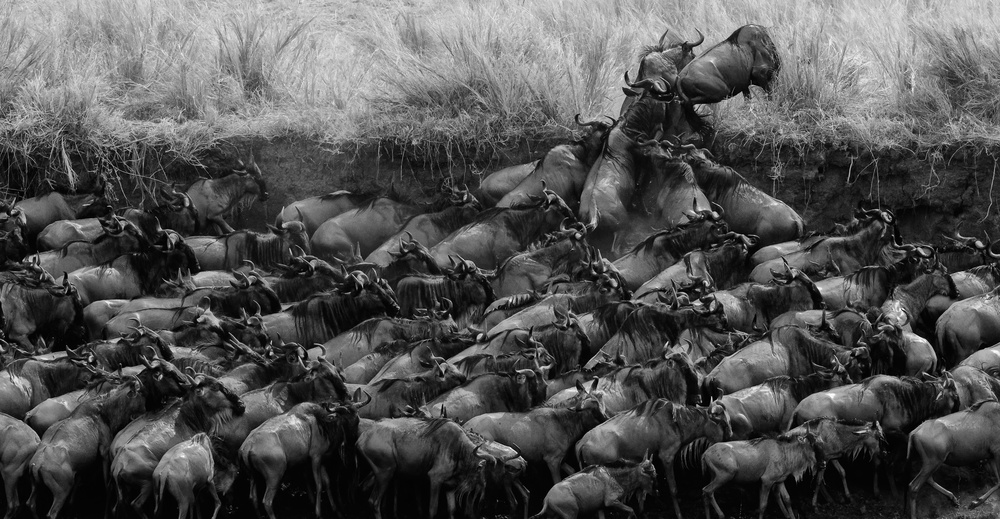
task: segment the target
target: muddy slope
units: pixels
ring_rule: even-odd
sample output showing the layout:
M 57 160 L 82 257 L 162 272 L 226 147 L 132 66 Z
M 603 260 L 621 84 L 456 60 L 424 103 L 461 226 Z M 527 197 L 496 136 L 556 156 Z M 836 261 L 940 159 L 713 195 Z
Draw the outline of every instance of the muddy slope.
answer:
M 923 157 L 900 151 L 877 152 L 821 146 L 811 149 L 784 149 L 778 155 L 740 139 L 718 140 L 712 148 L 719 162 L 735 167 L 755 185 L 790 204 L 805 217 L 809 229 L 827 230 L 863 200 L 866 204 L 891 208 L 899 217 L 904 236 L 913 239 L 940 241 L 940 233 L 951 233 L 958 224 L 965 233 L 996 228 L 1000 220 L 1000 185 L 994 185 L 997 161 L 985 154 L 962 150 L 942 150 Z M 269 182 L 271 200 L 257 205 L 237 222 L 257 228 L 272 220 L 281 207 L 291 201 L 339 189 L 376 190 L 394 184 L 397 189 L 417 199 L 432 196 L 440 179 L 448 175 L 474 188 L 482 176 L 499 168 L 538 159 L 556 142 L 529 143 L 505 152 L 448 163 L 401 158 L 383 150 L 360 148 L 335 153 L 312 143 L 282 140 L 239 143 L 238 147 L 253 154 Z

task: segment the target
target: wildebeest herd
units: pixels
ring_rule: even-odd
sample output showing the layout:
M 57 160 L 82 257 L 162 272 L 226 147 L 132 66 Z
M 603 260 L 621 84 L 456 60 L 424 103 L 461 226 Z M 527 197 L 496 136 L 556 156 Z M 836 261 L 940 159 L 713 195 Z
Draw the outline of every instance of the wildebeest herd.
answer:
M 619 118 L 581 123 L 580 140 L 554 147 L 539 162 L 495 172 L 474 193 L 446 181 L 431 203 L 410 202 L 392 191 L 375 195 L 338 191 L 286 205 L 267 234 L 231 228 L 225 220 L 236 206 L 268 197 L 265 183 L 255 162 L 180 190 L 164 189 L 156 207 L 114 209 L 101 195 L 48 193 L 3 206 L 1 306 L 5 337 L 0 388 L 0 466 L 10 519 L 18 510 L 26 487 L 28 508 L 54 519 L 67 511 L 82 478 L 104 478 L 106 514 L 147 517 L 176 506 L 182 519 L 211 505 L 213 519 L 226 502 L 275 516 L 275 499 L 292 499 L 281 484 L 301 467 L 314 513 L 437 516 L 442 490 L 449 516 L 494 513 L 570 517 L 613 509 L 630 513 L 666 482 L 666 501 L 681 518 L 676 474 L 704 479 L 704 515 L 725 516 L 714 494 L 730 484 L 760 484 L 760 517 L 773 493 L 783 515 L 830 497 L 823 476 L 832 465 L 850 498 L 841 458 L 863 456 L 892 489 L 911 463 L 920 469 L 909 484 L 909 511 L 916 518 L 924 483 L 958 501 L 931 478 L 941 464 L 1000 463 L 995 431 L 1000 420 L 1000 312 L 998 256 L 987 241 L 956 234 L 945 246 L 904 241 L 891 210 L 860 208 L 829 232 L 808 234 L 794 209 L 760 191 L 698 146 L 711 129 L 694 105 L 716 102 L 758 85 L 768 92 L 781 64 L 765 29 L 750 24 L 696 57 L 693 44 L 669 32 L 644 52 Z M 794 503 L 784 481 L 809 475 Z M 530 491 L 545 494 L 542 510 L 530 510 Z

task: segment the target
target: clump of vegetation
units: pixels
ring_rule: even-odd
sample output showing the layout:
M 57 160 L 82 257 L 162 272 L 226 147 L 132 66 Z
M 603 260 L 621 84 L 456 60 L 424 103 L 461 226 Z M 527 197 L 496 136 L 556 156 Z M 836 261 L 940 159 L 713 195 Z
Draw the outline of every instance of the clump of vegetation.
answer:
M 996 95 L 1000 72 L 1000 33 L 996 6 L 988 0 L 770 0 L 682 2 L 678 0 L 562 0 L 556 3 L 491 0 L 345 2 L 334 9 L 328 2 L 145 0 L 92 0 L 85 4 L 45 0 L 0 0 L 0 169 L 25 177 L 7 187 L 27 186 L 40 169 L 47 175 L 73 175 L 73 167 L 155 178 L 145 165 L 150 152 L 191 160 L 221 140 L 237 137 L 271 138 L 290 135 L 318 141 L 332 148 L 367 145 L 431 159 L 490 156 L 498 149 L 523 141 L 568 138 L 577 112 L 587 119 L 619 113 L 623 72 L 636 67 L 638 53 L 668 27 L 693 40 L 698 29 L 707 36 L 701 52 L 747 22 L 767 26 L 782 55 L 783 69 L 771 98 L 735 98 L 713 107 L 721 134 L 761 145 L 802 147 L 816 142 L 872 148 L 935 149 L 949 145 L 994 146 L 1000 137 L 1000 102 Z

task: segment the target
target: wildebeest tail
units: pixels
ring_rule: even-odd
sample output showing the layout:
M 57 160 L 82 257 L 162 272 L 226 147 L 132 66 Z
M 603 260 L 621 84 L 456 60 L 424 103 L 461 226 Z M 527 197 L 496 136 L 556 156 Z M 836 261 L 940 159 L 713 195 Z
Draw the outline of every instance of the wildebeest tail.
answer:
M 702 437 L 689 442 L 680 449 L 675 458 L 675 465 L 678 464 L 685 475 L 699 473 L 705 473 L 705 468 L 702 462 L 702 457 L 705 452 L 712 443 L 709 439 Z

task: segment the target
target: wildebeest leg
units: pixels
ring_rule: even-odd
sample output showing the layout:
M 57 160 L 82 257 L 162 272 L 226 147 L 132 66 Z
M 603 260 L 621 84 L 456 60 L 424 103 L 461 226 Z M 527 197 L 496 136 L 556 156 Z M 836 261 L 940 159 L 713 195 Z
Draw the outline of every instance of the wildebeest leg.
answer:
M 626 513 L 628 517 L 635 517 L 635 513 L 632 508 L 624 504 L 619 501 L 615 500 L 607 505 L 608 508 L 612 508 L 620 510 Z M 603 509 L 601 512 L 603 513 Z
M 908 490 L 909 494 L 908 501 L 911 519 L 916 519 L 916 505 L 917 493 L 925 482 L 930 482 L 932 487 L 948 497 L 954 505 L 958 506 L 958 501 L 953 494 L 936 484 L 933 480 L 933 474 L 940 465 L 940 461 L 933 459 L 929 459 L 924 453 L 920 442 L 914 442 L 913 444 L 921 458 L 922 464 L 919 472 L 908 485 Z
M 456 506 L 455 491 L 451 489 L 446 491 L 446 501 L 448 508 L 449 514 L 449 518 L 455 518 L 455 504 Z
M 713 474 L 713 479 L 703 489 L 703 499 L 706 519 L 711 519 L 709 512 L 709 501 L 711 504 L 719 518 L 724 519 L 725 516 L 715 498 L 714 492 L 728 482 L 728 478 L 721 477 L 717 474 Z
M 327 470 L 321 467 L 321 475 L 323 486 L 327 493 L 327 499 L 331 509 L 335 514 L 340 515 L 337 508 L 334 497 L 334 491 L 330 476 Z
M 148 519 L 148 517 L 145 513 L 144 506 L 151 495 L 153 490 L 151 482 L 146 481 L 142 483 L 138 494 L 132 502 L 130 503 L 132 507 L 141 519 Z
M 771 492 L 774 482 L 768 482 L 761 480 L 761 487 L 759 499 L 759 519 L 763 519 L 766 509 L 768 501 L 769 496 Z
M 312 459 L 312 468 L 314 484 L 315 484 L 316 494 L 314 499 L 315 515 L 318 519 L 321 517 L 321 507 L 323 488 L 323 482 L 321 458 L 317 457 Z
M 221 217 L 214 217 L 209 219 L 209 221 L 217 225 L 220 231 L 220 234 L 227 234 L 231 233 L 236 230 L 232 227 Z
M 32 480 L 32 486 L 27 503 L 28 508 L 31 512 L 34 519 L 38 519 L 36 503 L 37 503 L 37 495 L 38 491 L 39 481 L 33 477 Z
M 998 482 L 980 497 L 976 499 L 969 505 L 969 509 L 974 509 L 982 504 L 995 492 L 1000 488 L 1000 460 L 996 459 L 991 461 L 994 474 Z
M 441 478 L 437 478 L 435 474 L 429 474 L 430 481 L 429 502 L 429 508 L 427 517 L 432 518 L 436 517 L 441 487 Z
M 75 477 L 72 473 L 67 474 L 67 471 L 57 470 L 44 470 L 40 473 L 42 481 L 45 485 L 52 492 L 53 500 L 47 515 L 48 519 L 56 519 L 71 493 Z
M 214 502 L 214 506 L 212 515 L 210 519 L 217 519 L 218 512 L 220 511 L 222 504 L 215 485 L 211 480 L 208 484 L 208 489 L 211 496 Z
M 7 511 L 3 519 L 12 519 L 20 505 L 18 491 L 18 482 L 23 475 L 31 456 L 27 456 L 22 464 L 16 465 L 11 465 L 4 467 L 2 474 L 7 502 Z
M 556 459 L 549 459 L 545 461 L 549 470 L 552 480 L 553 485 L 559 483 L 562 479 L 561 469 L 560 465 L 560 461 Z
M 276 519 L 273 507 L 273 502 L 276 496 L 282 477 L 284 471 L 284 467 L 279 467 L 283 470 L 270 470 L 264 475 L 266 488 L 263 498 L 263 503 L 264 509 L 269 519 Z
M 388 486 L 392 479 L 393 473 L 393 469 L 385 469 L 380 472 L 375 471 L 374 475 L 375 479 L 375 485 L 370 495 L 369 500 L 373 510 L 375 519 L 381 519 L 382 515 L 381 507 L 384 495 Z
M 530 502 L 530 491 L 519 481 L 515 480 L 513 483 L 514 487 L 518 492 L 521 496 L 521 501 L 523 508 L 523 515 L 524 519 L 528 519 L 528 510 Z
M 790 519 L 795 519 L 795 515 L 790 498 L 783 481 L 777 485 L 778 501 L 783 514 Z
M 851 503 L 852 499 L 849 491 L 848 484 L 846 477 L 846 472 L 837 459 L 831 461 L 832 466 L 836 469 L 840 476 L 842 480 L 843 487 L 846 501 Z
M 667 481 L 668 487 L 672 500 L 675 516 L 678 519 L 682 519 L 682 516 L 677 496 L 675 476 L 672 466 L 672 461 L 676 453 L 676 449 L 672 452 L 661 452 L 659 457 L 664 467 L 664 471 Z M 670 461 L 665 461 L 666 458 Z

